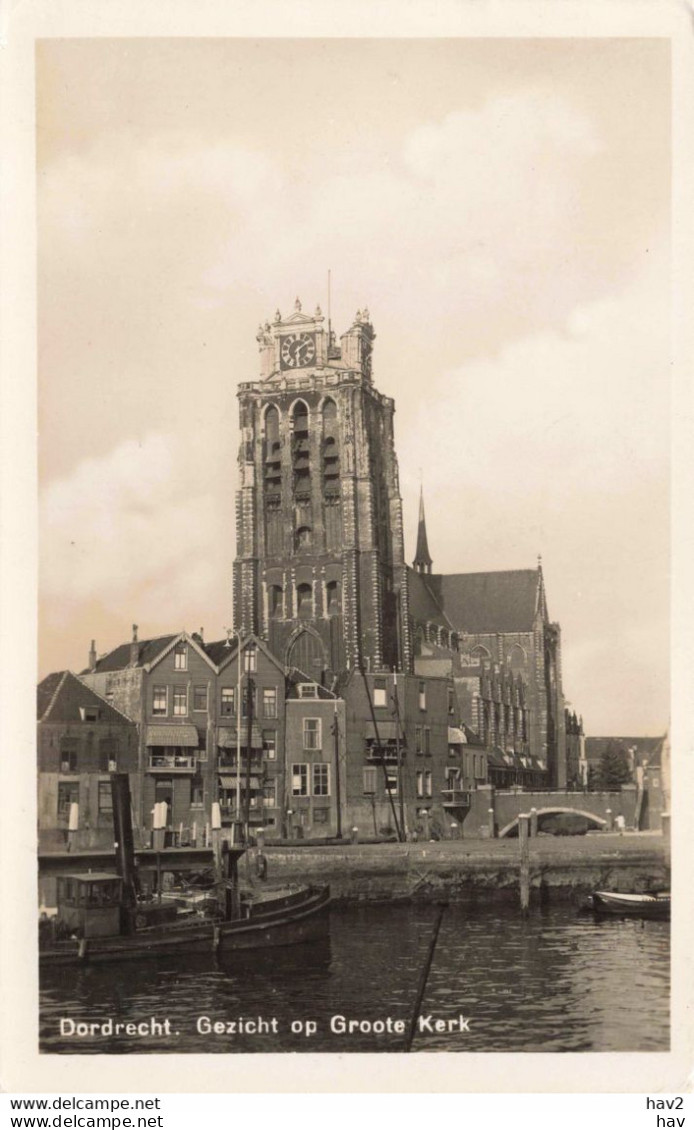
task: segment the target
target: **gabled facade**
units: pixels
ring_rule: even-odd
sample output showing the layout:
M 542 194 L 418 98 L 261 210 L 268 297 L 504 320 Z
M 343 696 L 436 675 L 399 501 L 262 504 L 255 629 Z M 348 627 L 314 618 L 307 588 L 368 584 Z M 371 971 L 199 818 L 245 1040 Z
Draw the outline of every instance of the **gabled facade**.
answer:
M 37 688 L 38 819 L 39 844 L 42 849 L 63 850 L 67 847 L 107 847 L 113 843 L 113 831 L 110 777 L 111 771 L 128 772 L 135 783 L 138 767 L 138 732 L 134 723 L 67 670 L 47 676 Z M 68 835 L 71 810 L 78 826 Z

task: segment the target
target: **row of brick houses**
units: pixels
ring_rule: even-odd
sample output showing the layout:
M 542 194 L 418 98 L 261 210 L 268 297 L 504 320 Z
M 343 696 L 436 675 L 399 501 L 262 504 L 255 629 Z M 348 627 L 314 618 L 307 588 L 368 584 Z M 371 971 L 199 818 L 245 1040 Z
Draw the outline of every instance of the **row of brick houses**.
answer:
M 435 574 L 427 540 L 423 498 L 413 566 L 406 563 L 392 399 L 378 392 L 373 381 L 374 330 L 367 310 L 361 310 L 339 342 L 319 310 L 308 316 L 298 300 L 288 318 L 278 314 L 259 328 L 260 376 L 238 387 L 240 429 L 233 600 L 234 638 L 206 644 L 201 633 L 178 633 L 140 641 L 138 635 L 99 657 L 93 646 L 85 672 L 64 682 L 95 695 L 104 714 L 128 736 L 135 822 L 144 840 L 150 834 L 154 809 L 165 801 L 169 836 L 199 840 L 219 811 L 224 825 L 241 815 L 271 836 L 316 837 L 359 829 L 359 835 L 410 834 L 456 835 L 470 812 L 470 798 L 482 785 L 564 787 L 567 768 L 559 625 L 549 618 L 542 567 L 491 573 Z M 94 838 L 102 829 L 104 814 L 94 822 L 93 782 L 104 799 L 103 762 L 88 765 L 86 748 L 68 763 L 60 789 L 41 799 L 45 829 L 50 813 L 78 803 L 79 835 Z
M 132 640 L 98 658 L 92 647 L 89 666 L 79 677 L 67 672 L 49 676 L 39 686 L 39 808 L 42 845 L 62 846 L 66 842 L 71 805 L 77 805 L 77 825 L 71 840 L 75 846 L 103 846 L 111 840 L 109 771 L 129 771 L 135 824 L 142 845 L 150 842 L 156 805 L 166 802 L 167 830 L 172 842 L 205 842 L 218 806 L 223 828 L 247 817 L 252 829 L 262 827 L 268 839 L 334 836 L 338 833 L 381 837 L 395 832 L 445 836 L 464 824 L 472 793 L 480 784 L 532 784 L 521 724 L 514 746 L 487 746 L 464 719 L 473 704 L 480 717 L 505 705 L 503 699 L 520 689 L 514 678 L 487 665 L 465 667 L 460 675 L 353 672 L 335 689 L 326 688 L 295 669 L 284 668 L 257 637 L 242 638 L 240 665 L 238 637 L 206 644 L 200 634 L 181 633 L 140 641 L 135 627 Z

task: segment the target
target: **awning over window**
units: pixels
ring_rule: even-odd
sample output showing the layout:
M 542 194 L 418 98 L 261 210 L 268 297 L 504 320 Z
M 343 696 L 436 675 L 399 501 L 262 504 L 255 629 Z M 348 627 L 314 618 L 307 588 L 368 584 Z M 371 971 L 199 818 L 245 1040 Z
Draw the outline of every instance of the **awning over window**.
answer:
M 396 721 L 385 721 L 377 723 L 378 735 L 377 739 L 376 730 L 372 721 L 366 721 L 365 738 L 370 741 L 391 742 L 395 742 L 398 737 L 398 727 Z M 403 740 L 402 735 L 400 735 L 400 740 Z
M 237 749 L 237 732 L 236 728 L 228 727 L 221 727 L 218 732 L 217 744 L 220 747 L 228 749 Z M 262 733 L 261 728 L 253 722 L 251 734 L 251 748 L 258 749 L 262 749 Z M 247 725 L 242 722 L 240 734 L 240 745 L 242 749 L 247 747 L 248 731 Z
M 147 726 L 146 735 L 146 746 L 184 747 L 198 748 L 198 733 L 196 728 L 188 723 L 180 725 L 153 725 Z
M 237 783 L 237 777 L 229 775 L 220 775 L 219 778 L 220 786 L 224 789 L 236 789 Z M 259 777 L 250 777 L 250 789 L 258 789 L 261 787 Z M 246 783 L 246 779 L 245 775 L 242 775 L 241 780 L 241 787 L 245 789 Z
M 465 734 L 461 728 L 448 726 L 448 744 L 451 745 L 467 744 L 467 739 Z

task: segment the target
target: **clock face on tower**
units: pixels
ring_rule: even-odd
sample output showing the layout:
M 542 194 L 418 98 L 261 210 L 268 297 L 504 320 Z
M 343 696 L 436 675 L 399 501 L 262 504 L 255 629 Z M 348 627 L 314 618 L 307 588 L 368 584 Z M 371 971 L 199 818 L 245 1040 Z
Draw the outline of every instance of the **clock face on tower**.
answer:
M 280 363 L 281 369 L 296 369 L 309 366 L 314 363 L 316 356 L 315 334 L 305 333 L 293 333 L 280 337 Z

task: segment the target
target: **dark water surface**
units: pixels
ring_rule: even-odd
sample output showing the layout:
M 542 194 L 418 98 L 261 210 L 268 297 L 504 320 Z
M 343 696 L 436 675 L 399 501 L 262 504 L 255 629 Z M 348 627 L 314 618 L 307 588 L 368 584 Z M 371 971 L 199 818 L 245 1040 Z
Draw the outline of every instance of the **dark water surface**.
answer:
M 116 1053 L 298 1051 L 402 1051 L 404 1036 L 396 1032 L 331 1033 L 331 1018 L 370 1022 L 409 1021 L 436 911 L 432 906 L 386 906 L 342 907 L 331 912 L 329 941 L 226 958 L 223 964 L 205 956 L 158 959 L 107 966 L 65 968 L 42 975 L 40 1050 L 54 1053 Z M 421 1015 L 446 1022 L 446 1031 L 417 1033 L 413 1051 L 666 1051 L 669 1047 L 669 923 L 596 918 L 567 906 L 536 911 L 525 921 L 510 907 L 450 907 L 445 911 Z M 145 1024 L 148 1035 L 60 1036 L 60 1018 L 71 1018 L 75 1023 L 112 1021 Z M 278 1031 L 209 1035 L 196 1029 L 200 1017 L 213 1022 L 257 1022 L 259 1016 Z M 315 1022 L 314 1035 L 291 1033 L 291 1023 Z M 150 1017 L 168 1026 L 171 1035 L 150 1034 Z M 459 1031 L 461 1014 L 470 1029 Z

